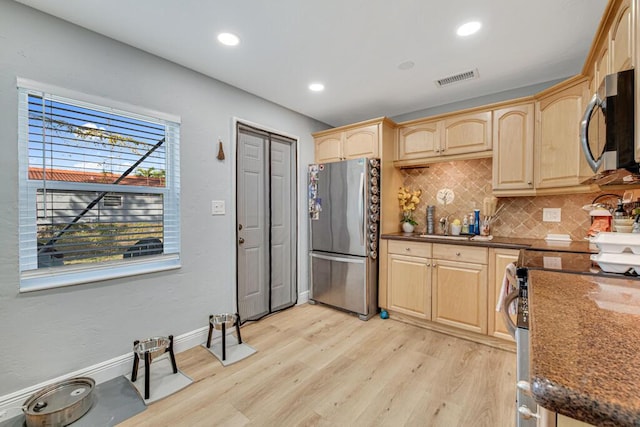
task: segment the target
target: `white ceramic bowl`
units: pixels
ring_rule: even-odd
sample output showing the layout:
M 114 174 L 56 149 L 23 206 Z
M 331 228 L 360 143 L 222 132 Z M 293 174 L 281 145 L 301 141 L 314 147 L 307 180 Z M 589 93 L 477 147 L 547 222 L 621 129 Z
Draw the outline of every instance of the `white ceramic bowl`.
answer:
M 615 231 L 618 232 L 627 233 L 631 233 L 633 229 L 633 226 L 631 225 L 616 225 L 615 227 Z

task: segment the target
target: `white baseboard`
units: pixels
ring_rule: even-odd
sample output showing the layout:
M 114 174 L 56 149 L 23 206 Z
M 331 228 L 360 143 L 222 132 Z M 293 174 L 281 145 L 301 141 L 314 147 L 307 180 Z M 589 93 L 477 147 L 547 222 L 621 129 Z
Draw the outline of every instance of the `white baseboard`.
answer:
M 131 352 L 94 365 L 47 381 L 18 391 L 4 396 L 0 396 L 0 422 L 18 415 L 22 412 L 22 406 L 27 399 L 36 392 L 41 389 L 52 384 L 71 378 L 82 376 L 92 378 L 98 384 L 112 379 L 122 375 L 130 375 L 133 363 L 133 352 Z M 179 353 L 207 342 L 206 341 L 208 336 L 208 327 L 204 327 L 181 335 L 174 338 L 174 352 Z M 217 341 L 221 339 L 220 335 L 214 337 L 213 341 Z M 229 334 L 233 333 L 235 329 L 231 328 Z
M 310 293 L 308 290 L 300 293 L 299 292 L 298 298 L 297 305 L 299 305 L 307 303 L 309 301 L 309 297 Z

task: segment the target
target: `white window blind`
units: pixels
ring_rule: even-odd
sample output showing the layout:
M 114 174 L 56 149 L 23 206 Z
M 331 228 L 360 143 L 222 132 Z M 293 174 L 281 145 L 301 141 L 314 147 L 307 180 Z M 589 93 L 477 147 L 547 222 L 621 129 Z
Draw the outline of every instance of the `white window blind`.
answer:
M 39 91 L 19 88 L 20 215 L 20 252 L 21 292 L 179 267 L 179 124 L 173 122 L 61 97 Z

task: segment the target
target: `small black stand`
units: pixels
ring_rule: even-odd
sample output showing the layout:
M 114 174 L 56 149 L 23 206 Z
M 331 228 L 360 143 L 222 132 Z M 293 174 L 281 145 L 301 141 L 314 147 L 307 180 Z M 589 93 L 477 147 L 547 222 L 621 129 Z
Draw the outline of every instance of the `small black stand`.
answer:
M 221 322 L 222 344 L 222 361 L 226 360 L 226 322 Z M 212 335 L 214 327 L 214 322 L 212 321 L 215 315 L 209 315 L 209 329 L 207 343 L 207 348 L 211 348 Z M 240 318 L 238 313 L 235 313 L 235 318 L 234 325 L 236 330 L 237 336 L 238 344 L 242 344 L 242 340 L 240 332 Z
M 150 393 L 150 367 L 152 360 L 150 351 L 144 351 L 145 367 L 145 400 L 149 399 Z M 174 374 L 178 372 L 173 346 L 173 335 L 168 335 L 169 343 L 163 354 L 169 352 L 171 362 Z M 140 342 L 139 340 L 134 340 L 134 356 L 133 367 L 131 377 L 131 381 L 134 382 L 137 380 L 137 376 L 139 365 L 139 356 L 136 347 Z

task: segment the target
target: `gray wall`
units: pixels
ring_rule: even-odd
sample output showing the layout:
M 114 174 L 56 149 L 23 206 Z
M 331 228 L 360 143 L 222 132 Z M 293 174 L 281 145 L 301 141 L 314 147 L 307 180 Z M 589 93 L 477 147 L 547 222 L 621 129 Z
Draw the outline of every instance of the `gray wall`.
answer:
M 231 141 L 233 116 L 299 137 L 300 212 L 299 271 L 301 293 L 307 289 L 305 200 L 305 165 L 313 161 L 313 142 L 310 133 L 328 126 L 224 84 L 171 63 L 8 0 L 0 0 L 0 178 L 0 365 L 0 396 L 8 394 L 130 352 L 133 339 L 158 335 L 181 334 L 207 326 L 208 314 L 235 310 L 235 272 L 231 254 L 235 253 L 233 180 L 235 148 Z M 26 294 L 18 294 L 17 129 L 17 76 L 180 116 L 182 120 L 181 135 L 181 160 L 182 268 L 178 270 Z M 210 205 L 213 199 L 226 200 L 226 216 L 211 216 Z M 224 141 L 227 158 L 223 162 L 216 160 L 218 136 Z
M 475 98 L 416 111 L 392 117 L 391 119 L 398 123 L 457 111 L 465 109 L 477 107 L 494 103 L 533 95 L 558 83 L 566 79 L 558 79 L 524 87 L 513 89 Z

